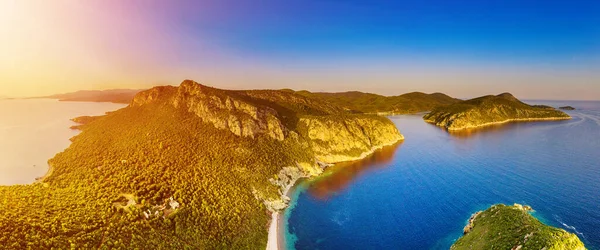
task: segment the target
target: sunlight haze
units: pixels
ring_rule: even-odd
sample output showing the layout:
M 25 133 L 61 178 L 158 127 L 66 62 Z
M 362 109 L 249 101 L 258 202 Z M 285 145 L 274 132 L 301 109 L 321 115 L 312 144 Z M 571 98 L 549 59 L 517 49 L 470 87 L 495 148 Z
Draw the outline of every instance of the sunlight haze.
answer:
M 418 15 L 419 11 L 431 11 L 431 6 L 416 4 L 393 6 L 399 13 L 387 11 L 383 3 L 371 6 L 343 1 L 315 2 L 295 11 L 296 1 L 286 6 L 277 3 L 261 6 L 245 2 L 219 1 L 86 1 L 64 0 L 56 1 L 6 0 L 0 2 L 0 55 L 0 96 L 27 97 L 89 89 L 148 88 L 158 85 L 178 85 L 183 79 L 191 79 L 216 87 L 238 89 L 288 89 L 335 92 L 355 90 L 388 95 L 397 95 L 411 91 L 440 92 L 462 98 L 509 92 L 526 99 L 600 99 L 600 15 L 592 15 L 599 7 L 588 3 L 563 7 L 553 3 L 536 16 L 524 16 L 507 4 L 504 11 L 485 18 L 470 14 L 462 14 L 461 9 L 492 8 L 470 3 L 455 4 L 437 3 L 441 13 Z M 447 19 L 452 12 L 459 17 L 456 22 L 439 24 L 434 21 Z M 367 20 L 359 19 L 358 13 L 374 17 Z M 558 22 L 567 19 L 568 26 Z

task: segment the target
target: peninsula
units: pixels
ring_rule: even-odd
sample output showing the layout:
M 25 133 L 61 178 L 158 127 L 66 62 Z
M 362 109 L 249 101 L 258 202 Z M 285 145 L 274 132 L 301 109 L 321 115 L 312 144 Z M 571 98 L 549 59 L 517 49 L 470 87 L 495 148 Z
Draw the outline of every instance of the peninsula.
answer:
M 137 94 L 143 90 L 129 89 L 115 89 L 113 90 L 86 90 L 69 93 L 59 94 L 44 97 L 42 98 L 57 99 L 60 101 L 67 101 L 90 102 L 104 102 L 119 103 L 128 104 L 133 98 Z
M 504 93 L 496 96 L 490 95 L 463 101 L 446 106 L 436 108 L 423 117 L 425 121 L 445 128 L 449 130 L 460 130 L 510 122 L 523 121 L 565 120 L 572 117 L 563 112 L 547 106 L 532 106 L 522 102 L 509 93 Z
M 266 249 L 269 223 L 273 215 L 287 206 L 289 199 L 284 193 L 297 179 L 321 174 L 325 166 L 336 162 L 360 159 L 380 148 L 401 141 L 403 137 L 391 121 L 383 116 L 350 113 L 340 106 L 287 91 L 271 90 L 236 91 L 217 89 L 186 80 L 178 87 L 169 86 L 157 87 L 136 94 L 127 107 L 100 117 L 82 117 L 74 120 L 80 123 L 81 133 L 73 138 L 71 146 L 49 161 L 53 172 L 36 184 L 17 186 L 0 186 L 0 195 L 5 202 L 0 202 L 0 244 L 13 249 L 33 248 L 42 249 L 56 248 L 179 249 Z
M 453 244 L 450 250 L 477 249 L 511 249 L 515 250 L 526 249 L 569 250 L 584 250 L 585 246 L 577 236 L 564 230 L 545 225 L 529 214 L 531 207 L 518 204 L 512 206 L 508 206 L 501 204 L 490 206 L 487 210 L 478 212 L 471 217 L 468 224 L 464 230 L 464 235 Z

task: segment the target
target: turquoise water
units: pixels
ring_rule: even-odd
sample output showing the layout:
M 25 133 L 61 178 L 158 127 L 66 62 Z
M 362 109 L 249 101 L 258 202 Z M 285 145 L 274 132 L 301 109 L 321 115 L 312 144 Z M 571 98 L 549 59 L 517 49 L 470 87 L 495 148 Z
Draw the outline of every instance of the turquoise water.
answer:
M 533 215 L 546 223 L 578 234 L 589 249 L 600 249 L 600 102 L 562 102 L 536 101 L 531 103 L 555 106 L 571 105 L 579 110 L 567 111 L 574 119 L 566 121 L 516 123 L 457 134 L 451 134 L 437 127 L 423 122 L 420 115 L 390 117 L 407 139 L 401 144 L 389 147 L 360 162 L 341 164 L 328 169 L 324 176 L 299 182 L 292 194 L 293 204 L 285 212 L 285 238 L 288 249 L 448 249 L 462 234 L 462 230 L 471 214 L 497 203 L 513 204 L 518 203 L 530 205 L 537 211 Z

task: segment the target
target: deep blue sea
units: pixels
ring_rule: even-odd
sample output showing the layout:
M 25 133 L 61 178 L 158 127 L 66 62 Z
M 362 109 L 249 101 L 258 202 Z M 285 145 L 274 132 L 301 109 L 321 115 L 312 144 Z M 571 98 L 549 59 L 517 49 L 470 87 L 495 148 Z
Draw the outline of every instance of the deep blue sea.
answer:
M 555 106 L 570 105 L 578 109 L 574 111 L 567 111 L 574 119 L 566 121 L 515 123 L 456 134 L 449 133 L 440 128 L 423 122 L 420 115 L 411 115 L 390 117 L 407 139 L 401 144 L 383 149 L 369 158 L 359 162 L 339 164 L 328 169 L 323 176 L 301 181 L 292 192 L 292 203 L 284 215 L 285 240 L 288 249 L 448 249 L 462 234 L 462 230 L 471 214 L 497 203 L 511 204 L 516 203 L 531 205 L 535 210 L 534 215 L 545 223 L 577 234 L 589 249 L 600 250 L 600 102 L 557 101 L 531 101 L 527 103 Z

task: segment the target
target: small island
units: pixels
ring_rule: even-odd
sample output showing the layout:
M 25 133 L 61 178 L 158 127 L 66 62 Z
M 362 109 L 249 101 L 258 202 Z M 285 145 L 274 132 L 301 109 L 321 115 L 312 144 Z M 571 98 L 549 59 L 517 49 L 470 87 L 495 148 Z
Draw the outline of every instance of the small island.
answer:
M 559 107 L 559 109 L 564 110 L 575 110 L 575 108 L 571 106 L 561 106 L 563 107 Z
M 425 121 L 445 128 L 449 130 L 459 130 L 482 127 L 497 124 L 520 121 L 568 120 L 572 117 L 561 111 L 549 108 L 545 106 L 532 106 L 522 102 L 509 93 L 504 93 L 496 96 L 490 95 L 476 98 L 437 108 L 423 117 Z
M 475 213 L 469 220 L 468 224 L 464 229 L 464 235 L 453 244 L 450 250 L 475 249 L 543 249 L 549 250 L 556 249 L 581 250 L 586 249 L 584 245 L 577 236 L 562 229 L 549 226 L 542 223 L 530 214 L 531 207 L 518 204 L 511 206 L 502 204 L 492 206 L 486 210 Z

